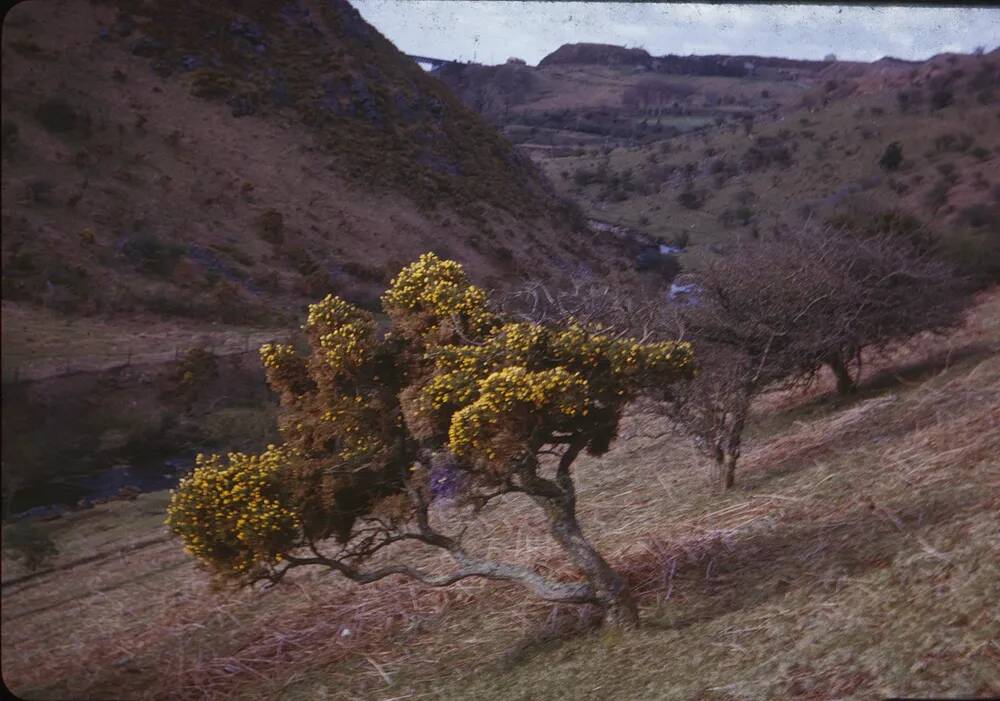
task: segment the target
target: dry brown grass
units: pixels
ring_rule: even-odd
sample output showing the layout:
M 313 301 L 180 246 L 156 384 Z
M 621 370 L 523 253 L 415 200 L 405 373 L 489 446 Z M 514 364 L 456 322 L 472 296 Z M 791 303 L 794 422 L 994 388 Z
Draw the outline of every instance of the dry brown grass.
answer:
M 593 611 L 529 601 L 514 587 L 472 580 L 439 592 L 396 580 L 361 588 L 318 573 L 306 573 L 270 593 L 215 594 L 172 541 L 117 556 L 115 548 L 159 534 L 164 495 L 144 495 L 138 501 L 108 504 L 49 523 L 66 559 L 97 550 L 110 557 L 3 589 L 3 672 L 5 681 L 24 696 L 45 698 L 538 699 L 666 698 L 675 699 L 836 698 L 998 692 L 999 627 L 993 613 L 1000 553 L 995 515 L 1000 505 L 1000 358 L 999 293 L 982 299 L 967 330 L 966 342 L 984 344 L 991 351 L 971 355 L 919 382 L 837 407 L 809 396 L 758 409 L 764 427 L 750 444 L 733 494 L 713 496 L 708 478 L 686 441 L 663 435 L 650 417 L 633 416 L 614 451 L 579 468 L 581 518 L 586 529 L 636 588 L 645 623 L 637 633 L 623 637 L 592 632 Z M 468 538 L 485 552 L 528 563 L 552 574 L 573 576 L 544 533 L 542 518 L 529 503 L 513 498 L 472 520 Z M 435 553 L 413 556 L 430 569 L 445 565 Z

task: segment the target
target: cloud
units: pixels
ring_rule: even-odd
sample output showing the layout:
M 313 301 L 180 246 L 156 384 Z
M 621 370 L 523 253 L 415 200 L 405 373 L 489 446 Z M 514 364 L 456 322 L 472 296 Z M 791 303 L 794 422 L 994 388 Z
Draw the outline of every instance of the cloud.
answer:
M 566 42 L 595 42 L 644 47 L 654 55 L 724 53 L 819 59 L 831 52 L 843 59 L 872 60 L 888 55 L 906 59 L 924 59 L 947 50 L 969 52 L 979 44 L 993 49 L 1000 34 L 1000 8 L 877 7 L 816 5 L 726 5 L 548 2 L 509 2 L 454 0 L 354 0 L 363 16 L 403 51 L 440 58 L 499 63 L 515 55 L 533 64 Z

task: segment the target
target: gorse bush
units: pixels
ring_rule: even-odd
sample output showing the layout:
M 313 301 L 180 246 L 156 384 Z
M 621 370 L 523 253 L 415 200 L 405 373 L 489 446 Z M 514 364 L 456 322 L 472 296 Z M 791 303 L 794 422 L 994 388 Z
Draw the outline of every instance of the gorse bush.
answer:
M 170 379 L 170 385 L 164 395 L 179 399 L 189 411 L 198 397 L 205 391 L 207 385 L 218 377 L 218 358 L 206 348 L 196 347 L 186 352 L 180 359 L 175 370 Z
M 304 356 L 288 345 L 269 344 L 260 348 L 269 383 L 280 396 L 282 444 L 256 456 L 236 454 L 200 458 L 194 473 L 180 484 L 169 509 L 168 524 L 203 565 L 220 579 L 244 584 L 263 578 L 278 582 L 289 569 L 306 565 L 323 566 L 364 584 L 398 573 L 437 587 L 474 576 L 515 581 L 546 600 L 600 605 L 612 622 L 628 625 L 636 621 L 636 610 L 625 582 L 586 540 L 576 519 L 572 465 L 581 452 L 604 454 L 617 434 L 621 413 L 630 401 L 693 374 L 689 345 L 670 341 L 643 343 L 568 317 L 553 325 L 519 320 L 493 310 L 486 292 L 470 283 L 461 265 L 427 253 L 399 273 L 381 299 L 390 327 L 381 330 L 372 314 L 332 295 L 311 306 L 304 326 L 310 349 Z M 473 509 L 511 492 L 526 494 L 544 510 L 553 536 L 586 578 L 584 583 L 548 580 L 527 567 L 478 558 L 468 553 L 459 535 L 447 534 L 438 517 L 459 518 L 458 513 L 431 511 L 432 502 L 443 495 Z M 409 564 L 392 564 L 369 570 L 362 569 L 367 559 L 398 543 L 421 543 L 445 550 L 458 567 L 451 575 L 429 575 Z

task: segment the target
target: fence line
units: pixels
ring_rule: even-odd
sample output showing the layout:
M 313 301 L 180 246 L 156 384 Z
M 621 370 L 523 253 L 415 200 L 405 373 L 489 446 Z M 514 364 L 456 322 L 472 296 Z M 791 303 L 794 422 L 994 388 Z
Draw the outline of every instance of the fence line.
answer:
M 19 355 L 4 352 L 2 384 L 11 384 L 28 381 L 34 381 L 82 373 L 107 371 L 137 365 L 176 362 L 185 354 L 197 348 L 203 349 L 217 356 L 241 355 L 254 351 L 262 344 L 272 342 L 287 342 L 292 334 L 256 333 L 246 333 L 238 336 L 186 343 L 163 344 L 173 349 L 142 353 L 136 352 L 131 345 L 127 350 L 105 355 L 94 355 L 69 358 L 30 360 L 19 361 L 20 357 L 29 358 L 29 354 Z

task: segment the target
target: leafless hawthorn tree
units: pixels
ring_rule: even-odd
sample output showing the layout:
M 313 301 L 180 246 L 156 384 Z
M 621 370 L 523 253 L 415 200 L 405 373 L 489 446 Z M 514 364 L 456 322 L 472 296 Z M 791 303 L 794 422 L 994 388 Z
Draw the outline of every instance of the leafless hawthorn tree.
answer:
M 941 331 L 957 323 L 964 304 L 961 283 L 949 265 L 933 257 L 933 253 L 890 234 L 861 236 L 841 230 L 808 227 L 777 239 L 745 243 L 722 258 L 702 262 L 698 272 L 685 277 L 697 290 L 696 303 L 672 307 L 669 313 L 692 341 L 702 370 L 692 382 L 671 389 L 664 406 L 667 414 L 690 431 L 715 462 L 720 489 L 733 487 L 742 434 L 752 398 L 763 390 L 810 382 L 824 365 L 832 368 L 839 393 L 853 392 L 857 382 L 850 365 L 859 364 L 862 350 L 883 350 L 893 341 L 925 331 Z
M 833 268 L 834 300 L 828 311 L 835 341 L 821 359 L 835 375 L 838 393 L 845 394 L 855 391 L 863 351 L 880 352 L 901 339 L 925 332 L 942 333 L 954 328 L 960 321 L 969 300 L 967 280 L 960 276 L 952 265 L 938 256 L 933 245 L 926 241 L 889 232 L 871 236 L 854 235 L 841 231 L 824 232 L 817 230 L 803 236 L 804 255 L 822 245 L 830 249 L 829 260 Z

